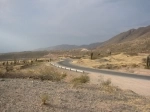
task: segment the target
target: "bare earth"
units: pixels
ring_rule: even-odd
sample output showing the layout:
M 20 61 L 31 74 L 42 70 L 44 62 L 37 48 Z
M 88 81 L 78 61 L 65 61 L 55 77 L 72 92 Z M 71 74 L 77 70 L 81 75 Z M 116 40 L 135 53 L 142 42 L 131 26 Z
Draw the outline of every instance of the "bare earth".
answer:
M 59 71 L 67 74 L 67 77 L 63 80 L 59 82 L 45 81 L 29 79 L 4 79 L 0 78 L 0 112 L 149 112 L 150 110 L 150 97 L 141 96 L 134 92 L 130 90 L 129 86 L 130 84 L 131 89 L 135 89 L 133 88 L 138 86 L 137 85 L 139 82 L 141 85 L 137 90 L 137 93 L 140 89 L 142 95 L 148 95 L 149 91 L 149 86 L 148 87 L 149 82 L 143 83 L 146 85 L 142 85 L 142 81 L 137 81 L 133 80 L 123 79 L 119 77 L 111 77 L 112 84 L 123 88 L 125 90 L 122 90 L 118 88 L 113 86 L 109 86 L 105 88 L 103 88 L 100 84 L 101 80 L 110 78 L 109 76 L 105 76 L 102 74 L 97 74 L 93 73 L 87 74 L 84 75 L 89 75 L 90 79 L 90 82 L 86 84 L 80 85 L 74 88 L 70 82 L 70 80 L 83 74 L 78 73 L 64 70 L 62 69 L 58 69 Z M 42 103 L 42 95 L 45 95 L 44 94 L 48 95 L 48 98 L 46 102 L 46 105 L 41 105 Z M 118 83 L 122 81 L 122 84 Z M 49 66 L 49 64 L 45 65 Z M 144 91 L 147 89 L 148 91 Z M 131 85 L 132 82 L 132 87 Z
M 150 81 L 148 80 L 136 79 L 124 77 L 109 75 L 110 74 L 106 74 L 108 75 L 104 74 L 91 73 L 89 74 L 91 81 L 91 83 L 96 84 L 98 84 L 100 79 L 103 78 L 105 80 L 109 79 L 111 80 L 113 85 L 125 90 L 131 90 L 141 95 L 148 96 L 150 96 Z
M 110 93 L 104 91 L 99 88 L 99 86 L 93 85 L 87 85 L 77 89 L 70 86 L 70 84 L 65 83 L 61 82 L 57 83 L 49 81 L 42 81 L 26 79 L 5 79 L 4 81 L 0 81 L 0 111 L 3 112 L 149 112 L 150 110 L 150 100 L 138 95 L 131 91 L 125 91 L 117 90 L 116 92 Z M 41 100 L 40 96 L 45 93 L 48 94 L 49 99 L 47 101 L 47 105 L 41 105 Z

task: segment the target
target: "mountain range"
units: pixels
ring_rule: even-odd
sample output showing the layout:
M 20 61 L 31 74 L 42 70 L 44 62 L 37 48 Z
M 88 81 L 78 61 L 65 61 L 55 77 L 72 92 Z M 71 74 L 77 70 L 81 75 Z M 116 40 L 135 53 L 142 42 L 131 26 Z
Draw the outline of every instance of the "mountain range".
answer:
M 79 45 L 74 45 L 64 44 L 50 47 L 46 48 L 35 49 L 37 50 L 35 51 L 40 51 L 47 50 L 45 51 L 58 50 L 69 50 L 78 49 L 85 48 L 91 50 L 96 49 L 99 45 L 103 44 L 100 42 L 96 42 L 98 43 L 94 43 L 87 45 L 83 45 L 77 46 Z
M 128 51 L 145 52 L 149 52 L 150 50 L 150 26 L 146 26 L 148 27 L 141 27 L 137 29 L 131 29 L 125 32 L 123 32 L 113 37 L 106 41 L 102 42 L 93 43 L 88 45 L 82 45 L 78 46 L 76 45 L 72 45 L 64 44 L 50 47 L 46 48 L 36 49 L 39 50 L 45 50 L 49 51 L 54 50 L 69 50 L 85 48 L 90 50 L 94 50 L 94 49 L 102 51 L 107 51 L 105 50 L 110 49 L 115 52 L 120 51 L 124 52 Z

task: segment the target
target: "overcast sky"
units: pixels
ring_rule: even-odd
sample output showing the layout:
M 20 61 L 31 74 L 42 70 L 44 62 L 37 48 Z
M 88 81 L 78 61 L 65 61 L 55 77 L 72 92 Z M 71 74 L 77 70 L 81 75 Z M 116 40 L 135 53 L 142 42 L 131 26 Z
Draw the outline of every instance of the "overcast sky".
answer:
M 142 26 L 146 26 L 150 25 L 150 0 L 0 0 L 0 52 L 6 52 L 19 51 L 30 50 L 62 44 L 72 44 L 76 45 L 87 44 L 95 42 L 101 42 L 106 40 L 124 31 L 126 31 L 132 28 L 137 28 Z

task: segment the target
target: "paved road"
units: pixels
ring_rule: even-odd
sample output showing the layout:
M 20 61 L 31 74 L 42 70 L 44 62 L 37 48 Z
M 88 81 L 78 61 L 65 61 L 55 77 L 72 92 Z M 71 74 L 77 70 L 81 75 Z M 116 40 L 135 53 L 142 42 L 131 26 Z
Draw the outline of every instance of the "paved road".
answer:
M 72 61 L 68 59 L 65 60 L 60 62 L 58 62 L 58 64 L 63 66 L 72 68 L 81 70 L 89 72 L 104 73 L 102 74 L 108 75 L 106 74 L 112 75 L 126 77 L 137 79 L 150 80 L 150 76 L 146 76 L 138 74 L 125 73 L 113 71 L 96 69 L 84 67 L 79 66 L 71 64 L 70 62 Z

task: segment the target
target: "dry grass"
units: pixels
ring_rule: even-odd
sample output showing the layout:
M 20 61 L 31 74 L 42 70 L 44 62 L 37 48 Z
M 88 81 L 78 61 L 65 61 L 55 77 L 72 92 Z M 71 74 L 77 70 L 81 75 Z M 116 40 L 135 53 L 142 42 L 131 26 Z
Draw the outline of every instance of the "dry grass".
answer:
M 75 78 L 71 81 L 73 85 L 73 87 L 75 87 L 82 84 L 89 82 L 90 80 L 89 76 L 85 75 L 81 75 L 80 77 Z
M 39 79 L 43 81 L 44 80 L 59 81 L 60 81 L 65 78 L 67 74 L 63 74 L 58 71 L 53 67 L 49 66 L 51 67 L 45 66 L 44 62 L 43 64 L 40 65 L 40 64 L 36 66 L 32 65 L 28 66 L 23 69 L 12 69 L 10 71 L 8 67 L 5 71 L 5 68 L 3 68 L 3 71 L 1 68 L 0 73 L 0 77 L 5 78 L 28 78 Z M 14 66 L 13 68 L 18 68 Z
M 100 85 L 99 83 L 100 89 L 100 90 L 108 93 L 113 93 L 119 90 L 118 89 L 118 88 L 112 85 L 111 80 L 111 79 L 104 80 L 104 78 L 102 76 L 100 80 L 99 79 Z
M 47 93 L 45 93 L 41 95 L 41 100 L 42 104 L 40 105 L 46 105 L 46 101 L 47 102 L 49 98 Z
M 86 59 L 75 60 L 73 63 L 78 64 L 85 66 L 97 68 L 102 69 L 119 69 L 128 67 L 133 68 L 145 68 L 146 65 L 145 60 L 146 56 L 138 55 L 133 53 L 132 56 L 128 54 L 121 53 L 119 54 L 115 54 L 110 56 L 104 57 L 102 57 L 99 59 L 94 60 Z
M 111 79 L 107 79 L 106 81 L 102 80 L 101 85 L 106 86 L 110 86 L 111 84 Z
M 44 80 L 59 81 L 60 81 L 66 77 L 68 75 L 64 73 L 61 73 L 58 71 L 53 67 L 43 66 L 43 65 L 38 67 L 33 69 L 29 69 L 22 71 L 21 72 L 27 76 L 29 76 L 31 78 L 35 79 L 39 79 L 43 81 Z

